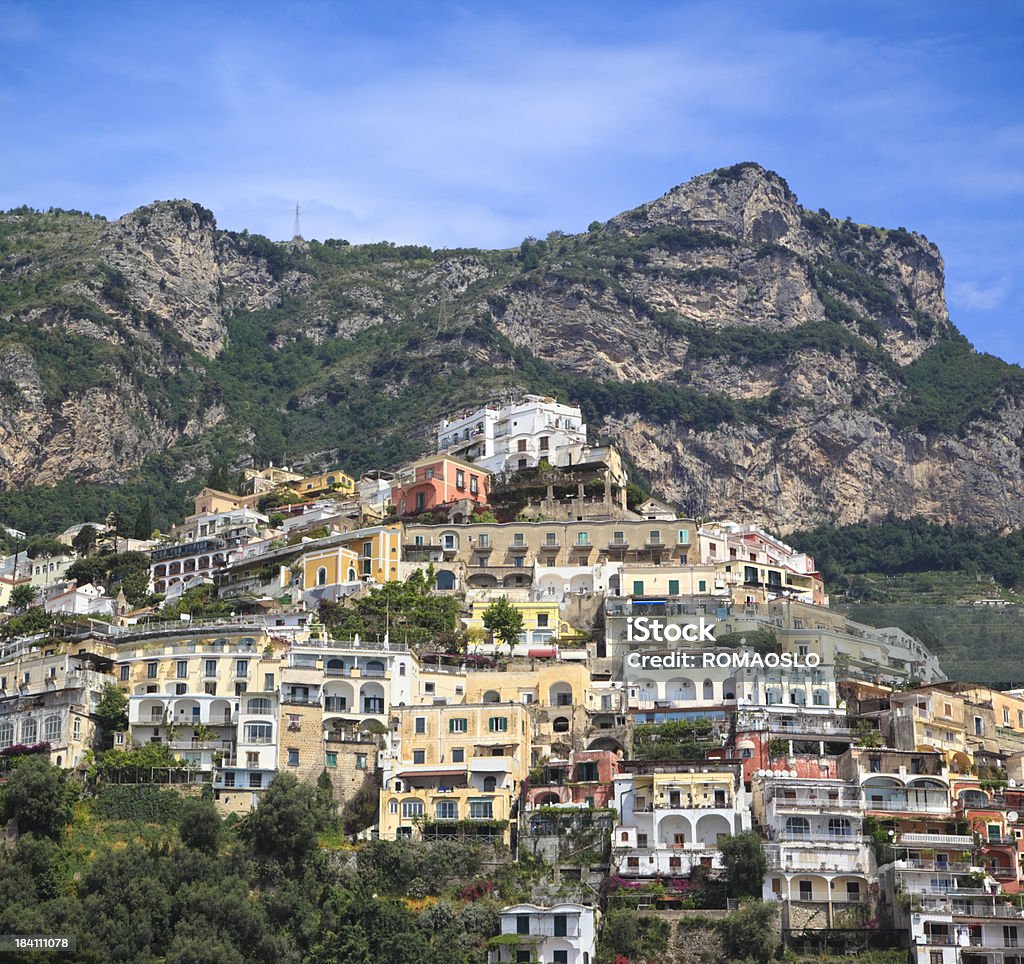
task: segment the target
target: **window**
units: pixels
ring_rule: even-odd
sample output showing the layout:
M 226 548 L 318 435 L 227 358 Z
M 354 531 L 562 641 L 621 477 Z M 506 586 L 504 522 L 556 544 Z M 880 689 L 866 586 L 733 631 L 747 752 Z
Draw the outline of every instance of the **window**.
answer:
M 525 556 L 520 555 L 516 555 L 513 559 L 514 566 L 520 568 L 524 567 L 525 563 Z M 518 579 L 522 577 L 516 577 Z
M 264 691 L 273 691 L 275 688 L 275 674 L 271 673 L 265 673 L 264 678 Z
M 247 701 L 247 710 L 248 714 L 265 715 L 272 713 L 271 702 L 268 698 L 252 698 Z
M 206 695 L 216 695 L 217 688 L 217 684 L 215 680 L 211 681 L 206 681 L 204 684 L 204 691 Z
M 212 659 L 205 660 L 204 676 L 209 677 L 217 677 L 217 660 Z
M 648 539 L 649 543 L 653 545 L 657 545 L 661 544 L 661 537 L 660 530 L 650 530 Z
M 458 805 L 457 801 L 438 801 L 435 806 L 435 818 L 439 820 L 451 820 L 458 819 Z
M 186 679 L 188 676 L 188 660 L 178 660 L 176 664 L 176 675 L 178 679 Z
M 451 758 L 453 763 L 460 763 L 464 762 L 465 752 L 464 748 L 459 747 L 457 748 L 453 748 L 451 752 Z
M 273 725 L 269 723 L 246 723 L 243 728 L 243 734 L 244 742 L 256 744 L 268 744 L 272 742 Z
M 529 915 L 521 914 L 517 916 L 517 934 L 526 935 L 530 934 L 530 919 Z
M 402 802 L 401 808 L 403 819 L 409 819 L 423 816 L 424 808 L 423 802 L 419 800 L 407 800 Z
M 378 697 L 364 696 L 363 701 L 363 712 L 371 714 L 384 714 L 384 697 Z
M 244 659 L 240 659 L 236 661 L 236 670 L 235 675 L 240 678 L 244 678 L 248 676 L 248 660 Z
M 152 679 L 157 678 L 158 666 L 158 662 L 151 662 L 147 664 L 147 678 Z
M 424 685 L 424 692 L 427 694 L 435 694 L 435 683 L 431 682 L 426 682 Z
M 585 531 L 577 532 L 576 544 L 580 546 L 589 546 L 589 533 Z
M 185 683 L 176 683 L 175 686 L 175 695 L 181 696 L 186 694 L 189 686 Z
M 456 549 L 456 538 L 454 534 L 445 534 L 443 537 L 443 547 L 447 550 L 452 550 Z
M 62 721 L 60 716 L 53 715 L 45 718 L 44 725 L 44 740 L 50 742 L 55 742 L 60 740 L 62 732 Z
M 130 674 L 130 666 L 126 664 L 120 666 L 120 670 L 119 673 L 121 681 L 128 681 Z M 5 679 L 3 688 L 6 689 L 6 679 Z
M 425 508 L 425 493 L 421 492 L 417 492 L 415 496 L 415 507 L 417 512 L 422 512 Z
M 367 753 L 357 753 L 355 757 L 355 766 L 357 770 L 363 770 L 367 769 Z
M 470 819 L 493 819 L 493 805 L 490 799 L 470 800 Z
M 478 548 L 489 548 L 490 544 L 489 539 L 489 535 L 485 533 L 479 535 L 478 540 Z
M 974 735 L 984 735 L 984 729 L 983 720 L 981 717 L 975 716 L 974 719 Z
M 261 789 L 263 784 L 262 773 L 249 773 L 249 789 Z
M 21 729 L 21 742 L 24 744 L 31 744 L 37 742 L 38 727 L 37 720 L 30 718 L 22 720 Z
M 707 590 L 707 584 L 706 580 L 698 580 L 698 593 L 705 593 Z
M 327 752 L 326 755 L 325 766 L 328 768 L 337 768 L 337 752 Z
M 684 529 L 677 530 L 677 543 L 680 545 L 689 545 L 689 534 L 688 530 Z
M 425 751 L 421 749 L 413 750 L 413 763 L 417 765 L 421 765 L 425 763 Z
M 668 587 L 668 594 L 672 596 L 678 596 L 680 593 L 680 581 L 676 579 L 674 580 L 669 580 Z
M 287 752 L 288 766 L 299 766 L 299 750 L 294 748 L 289 748 Z
M 549 614 L 545 613 L 538 613 L 536 619 L 536 623 L 538 628 L 545 628 L 549 626 Z
M 477 495 L 479 492 L 479 481 L 478 476 L 474 474 L 470 476 L 470 491 L 472 495 Z
M 1019 946 L 1018 929 L 1016 925 L 1004 925 L 1003 930 L 1004 946 L 1014 948 Z
M 549 436 L 541 436 L 539 440 L 539 447 L 540 451 L 549 451 Z
M 568 964 L 568 950 L 553 950 L 552 964 Z M 555 935 L 560 937 L 557 925 L 558 917 L 563 915 L 559 915 L 555 917 L 556 925 Z
M 11 746 L 14 740 L 14 730 L 13 723 L 8 721 L 0 722 L 0 747 L 6 747 Z
M 523 439 L 519 439 L 517 445 L 517 452 L 525 452 L 527 449 L 527 441 Z
M 577 773 L 576 778 L 577 782 L 592 782 L 598 780 L 598 765 L 596 761 L 590 761 L 577 764 Z
M 449 721 L 449 733 L 466 733 L 468 728 L 466 718 L 451 718 Z
M 508 721 L 506 717 L 491 717 L 489 720 L 488 732 L 507 732 L 508 728 Z
M 644 581 L 640 580 L 634 580 L 632 594 L 640 596 L 644 595 Z
M 622 545 L 625 541 L 625 535 L 624 531 L 613 531 L 612 543 L 618 545 Z
M 425 734 L 426 730 L 426 718 L 422 717 L 416 717 L 414 721 L 414 732 L 417 734 Z
M 81 718 L 75 717 L 73 724 L 73 739 L 77 740 L 81 738 Z
M 465 474 L 464 470 L 456 470 L 456 487 L 461 490 L 466 488 L 465 480 Z
M 811 881 L 805 880 L 801 880 L 799 883 L 799 890 L 800 900 L 807 901 L 812 900 L 813 894 L 813 886 Z

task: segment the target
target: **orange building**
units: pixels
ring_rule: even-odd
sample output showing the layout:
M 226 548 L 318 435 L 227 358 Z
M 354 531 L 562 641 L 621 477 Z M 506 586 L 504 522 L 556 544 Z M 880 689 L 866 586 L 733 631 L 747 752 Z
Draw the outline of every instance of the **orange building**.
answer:
M 391 489 L 391 500 L 399 515 L 416 515 L 464 501 L 469 512 L 474 506 L 486 506 L 488 497 L 490 473 L 474 464 L 451 456 L 432 455 L 408 464 L 398 471 Z

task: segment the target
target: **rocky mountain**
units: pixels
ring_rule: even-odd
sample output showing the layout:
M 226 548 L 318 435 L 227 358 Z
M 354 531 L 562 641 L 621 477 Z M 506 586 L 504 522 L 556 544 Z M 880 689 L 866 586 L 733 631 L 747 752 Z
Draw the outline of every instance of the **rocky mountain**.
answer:
M 580 402 L 595 433 L 620 444 L 647 486 L 693 515 L 750 517 L 783 531 L 824 521 L 846 522 L 893 513 L 1005 530 L 1024 523 L 1024 372 L 971 349 L 947 317 L 941 253 L 921 235 L 860 225 L 803 209 L 782 178 L 751 163 L 707 173 L 580 235 L 552 234 L 509 251 L 449 250 L 329 241 L 275 244 L 260 236 L 219 231 L 210 212 L 188 201 L 157 202 L 111 223 L 76 212 L 17 209 L 0 216 L 0 489 L 0 520 L 40 525 L 39 507 L 78 513 L 90 491 L 117 504 L 150 496 L 170 513 L 215 463 L 285 458 L 312 466 L 337 459 L 350 471 L 393 464 L 428 447 L 432 422 L 445 411 L 518 390 L 543 391 Z

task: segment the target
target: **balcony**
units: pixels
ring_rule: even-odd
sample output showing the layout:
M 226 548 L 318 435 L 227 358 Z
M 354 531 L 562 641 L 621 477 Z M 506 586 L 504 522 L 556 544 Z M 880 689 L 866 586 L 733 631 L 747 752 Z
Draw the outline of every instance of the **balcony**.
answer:
M 607 545 L 609 550 L 625 550 L 629 548 L 629 541 L 626 539 L 611 539 Z
M 910 832 L 900 834 L 897 841 L 900 846 L 913 847 L 947 847 L 951 849 L 969 850 L 973 847 L 975 842 L 973 836 L 967 835 L 917 833 Z

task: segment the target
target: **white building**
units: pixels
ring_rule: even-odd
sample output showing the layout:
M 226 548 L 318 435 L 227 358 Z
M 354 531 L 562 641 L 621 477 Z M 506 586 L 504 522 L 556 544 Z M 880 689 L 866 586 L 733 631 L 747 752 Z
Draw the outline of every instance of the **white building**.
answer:
M 501 936 L 509 941 L 488 952 L 488 964 L 501 964 L 520 960 L 550 962 L 554 964 L 590 964 L 595 958 L 597 913 L 593 907 L 575 903 L 562 903 L 547 907 L 524 903 L 503 908 L 501 914 Z M 512 934 L 519 940 L 511 944 Z
M 566 466 L 578 464 L 586 459 L 587 430 L 579 407 L 561 404 L 551 398 L 534 395 L 526 395 L 515 401 L 489 405 L 442 420 L 438 428 L 437 448 L 439 452 L 471 460 L 477 465 L 494 473 L 535 468 L 543 459 L 553 466 Z
M 76 615 L 114 615 L 115 599 L 105 595 L 103 589 L 89 584 L 79 587 L 73 585 L 66 590 L 51 596 L 44 602 L 44 608 L 47 613 L 64 613 Z
M 765 848 L 768 865 L 763 896 L 765 900 L 816 902 L 841 905 L 865 903 L 873 873 L 871 858 L 863 837 L 864 796 L 862 788 L 840 780 L 784 778 L 771 773 L 759 773 L 753 778 L 752 793 L 754 814 L 768 839 Z

